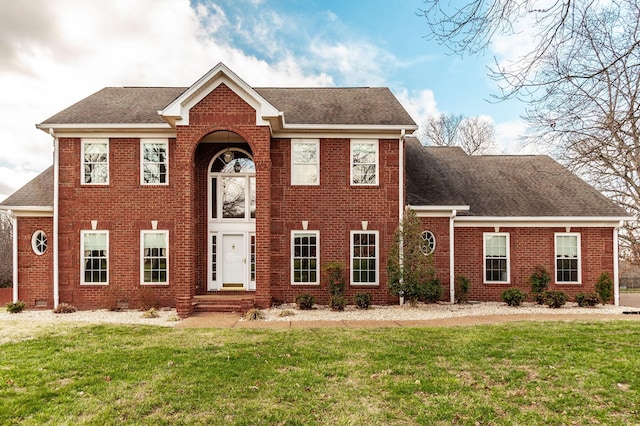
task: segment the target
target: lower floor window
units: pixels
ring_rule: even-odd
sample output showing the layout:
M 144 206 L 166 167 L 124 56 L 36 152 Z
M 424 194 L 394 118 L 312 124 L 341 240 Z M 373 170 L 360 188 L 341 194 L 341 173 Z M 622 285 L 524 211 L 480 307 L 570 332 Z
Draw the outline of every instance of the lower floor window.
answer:
M 556 279 L 557 283 L 580 283 L 580 270 L 579 266 L 580 256 L 580 241 L 579 234 L 557 233 L 555 237 Z
M 319 262 L 318 258 L 319 254 L 319 233 L 316 231 L 292 231 L 292 282 L 295 284 L 319 284 L 319 275 L 318 270 Z
M 81 231 L 81 250 L 82 254 L 81 277 L 82 284 L 108 284 L 108 231 Z
M 351 231 L 351 283 L 357 285 L 378 285 L 378 231 Z
M 142 284 L 168 284 L 168 231 L 141 231 L 142 267 Z
M 509 235 L 505 233 L 484 233 L 484 258 L 485 282 L 509 283 Z

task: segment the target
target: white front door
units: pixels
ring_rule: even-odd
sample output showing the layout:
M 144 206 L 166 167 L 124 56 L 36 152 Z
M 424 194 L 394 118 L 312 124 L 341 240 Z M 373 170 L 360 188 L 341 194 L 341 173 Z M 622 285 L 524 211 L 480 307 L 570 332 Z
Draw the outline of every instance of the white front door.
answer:
M 247 252 L 245 242 L 245 236 L 242 234 L 222 234 L 222 240 L 222 286 L 223 289 L 246 289 Z

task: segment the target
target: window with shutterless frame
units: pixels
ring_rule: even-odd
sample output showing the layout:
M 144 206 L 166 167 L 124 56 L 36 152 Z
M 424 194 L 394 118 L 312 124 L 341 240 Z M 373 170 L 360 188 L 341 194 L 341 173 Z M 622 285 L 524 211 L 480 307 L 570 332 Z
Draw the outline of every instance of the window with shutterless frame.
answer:
M 555 255 L 556 283 L 577 284 L 581 284 L 581 258 L 580 233 L 555 233 Z
M 319 139 L 291 139 L 291 185 L 320 185 L 319 167 L 320 163 L 320 146 Z
M 350 177 L 352 186 L 369 186 L 378 185 L 379 165 L 378 140 L 368 140 L 352 139 L 350 146 Z
M 80 241 L 81 245 L 81 284 L 86 285 L 108 285 L 109 243 L 109 231 L 103 231 L 93 230 L 91 231 L 81 231 Z
M 168 251 L 169 243 L 169 233 L 165 230 L 146 230 L 141 232 L 141 284 L 146 285 L 159 285 L 168 284 L 169 266 L 169 255 Z
M 510 283 L 510 273 L 509 268 L 510 258 L 509 233 L 484 233 L 483 238 L 484 242 L 483 246 L 484 258 L 484 283 Z
M 108 139 L 82 139 L 81 147 L 81 183 L 84 185 L 109 185 L 109 143 Z
M 291 282 L 294 284 L 319 284 L 320 275 L 319 270 L 320 261 L 319 260 L 319 240 L 320 236 L 319 231 L 291 231 Z
M 141 172 L 141 185 L 168 185 L 169 181 L 169 168 L 168 143 L 168 139 L 141 139 L 141 164 L 140 168 Z
M 351 285 L 378 285 L 379 280 L 379 235 L 378 231 L 351 231 L 350 235 L 351 261 Z

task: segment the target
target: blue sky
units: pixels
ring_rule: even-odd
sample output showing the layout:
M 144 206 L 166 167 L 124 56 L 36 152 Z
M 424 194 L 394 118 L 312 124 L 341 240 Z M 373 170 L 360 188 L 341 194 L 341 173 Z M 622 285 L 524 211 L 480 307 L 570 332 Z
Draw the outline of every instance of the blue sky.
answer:
M 52 164 L 52 142 L 49 135 L 35 129 L 35 124 L 106 86 L 189 86 L 219 62 L 223 62 L 252 86 L 387 86 L 393 91 L 419 125 L 430 115 L 442 112 L 486 117 L 495 123 L 499 153 L 523 153 L 516 140 L 525 128 L 519 117 L 524 111 L 524 105 L 516 101 L 496 104 L 485 101 L 498 89 L 486 76 L 486 65 L 492 63 L 494 55 L 501 60 L 508 59 L 522 48 L 524 36 L 500 39 L 481 57 L 450 56 L 444 48 L 424 38 L 428 30 L 423 18 L 416 14 L 423 3 L 419 0 L 305 1 L 285 0 L 59 0 L 31 0 L 5 3 L 0 18 L 0 82 L 3 88 L 0 107 L 0 201 Z

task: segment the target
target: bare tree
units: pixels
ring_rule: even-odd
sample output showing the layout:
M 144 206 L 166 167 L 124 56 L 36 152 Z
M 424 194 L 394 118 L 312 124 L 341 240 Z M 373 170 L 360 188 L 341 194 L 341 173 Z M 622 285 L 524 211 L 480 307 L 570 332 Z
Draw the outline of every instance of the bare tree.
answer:
M 526 117 L 530 125 L 527 141 L 533 144 L 548 144 L 558 158 L 633 215 L 640 218 L 640 69 L 640 0 L 556 0 L 545 2 L 533 0 L 514 0 L 498 1 L 474 0 L 454 8 L 445 0 L 425 0 L 426 8 L 421 11 L 432 31 L 429 37 L 445 44 L 454 52 L 475 54 L 483 50 L 498 36 L 515 33 L 515 28 L 525 22 L 535 29 L 530 49 L 510 62 L 494 64 L 489 73 L 499 84 L 498 100 L 516 96 L 528 102 Z M 630 262 L 640 264 L 640 226 L 637 221 L 626 224 L 620 240 L 622 252 Z
M 443 113 L 439 115 L 428 117 L 418 131 L 417 136 L 422 142 L 428 145 L 445 146 L 459 146 L 470 155 L 478 155 L 490 153 L 495 148 L 495 133 L 493 125 L 490 121 L 477 117 L 468 118 L 462 115 L 446 114 Z
M 12 247 L 12 223 L 8 214 L 4 211 L 0 211 L 0 287 L 5 283 L 11 282 L 12 278 L 12 256 L 13 252 Z

